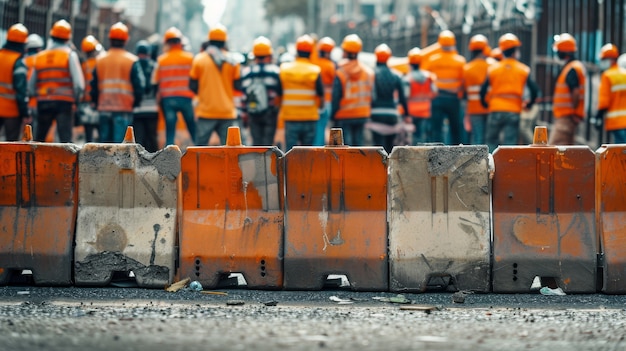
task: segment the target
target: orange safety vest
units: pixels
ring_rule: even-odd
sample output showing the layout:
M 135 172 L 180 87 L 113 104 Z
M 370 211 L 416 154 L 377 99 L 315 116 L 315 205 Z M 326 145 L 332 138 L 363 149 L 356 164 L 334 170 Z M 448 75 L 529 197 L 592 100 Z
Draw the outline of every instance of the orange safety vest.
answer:
M 467 114 L 477 115 L 488 114 L 488 108 L 483 107 L 480 100 L 480 89 L 487 76 L 489 64 L 484 58 L 477 58 L 464 65 L 464 87 L 467 98 Z
M 339 110 L 335 114 L 335 119 L 344 119 L 369 118 L 371 114 L 371 108 L 372 92 L 374 85 L 374 73 L 370 68 L 360 63 L 356 60 L 349 60 L 342 64 L 336 72 L 337 76 L 340 80 L 343 91 L 343 96 L 340 102 Z M 349 76 L 349 71 L 358 65 L 360 69 L 359 75 Z
M 23 61 L 25 65 L 27 68 L 27 82 L 30 81 L 32 74 L 33 70 L 34 72 L 36 54 L 35 54 L 25 57 L 24 57 Z M 30 97 L 28 101 L 28 107 L 31 109 L 36 109 L 37 105 L 37 101 L 36 97 Z
M 521 113 L 524 89 L 530 72 L 530 68 L 522 63 L 512 58 L 504 58 L 503 60 L 490 67 L 488 73 L 488 77 L 490 85 L 489 112 L 506 112 Z
M 13 87 L 13 75 L 15 63 L 23 54 L 5 49 L 0 49 L 0 118 L 13 118 L 19 116 L 19 110 L 16 98 L 16 93 Z
M 436 95 L 432 89 L 432 85 L 436 78 L 429 71 L 421 71 L 426 75 L 426 79 L 421 83 L 413 79 L 411 72 L 408 76 L 409 85 L 410 90 L 408 98 L 408 112 L 411 117 L 426 118 L 431 118 L 431 102 L 435 95 Z
M 296 61 L 283 63 L 280 67 L 280 79 L 283 91 L 283 98 L 281 106 L 281 117 L 286 121 L 315 121 L 319 119 L 318 107 L 319 105 L 319 97 L 316 91 L 316 82 L 322 70 L 317 65 L 310 63 L 308 59 L 296 58 Z
M 465 58 L 452 51 L 442 51 L 431 56 L 424 64 L 422 68 L 436 75 L 437 78 L 436 85 L 440 92 L 443 91 L 455 94 L 459 97 L 462 97 L 464 69 L 466 62 Z
M 93 72 L 97 61 L 95 57 L 90 57 L 85 60 L 82 64 L 82 69 L 85 80 L 85 93 L 83 99 L 84 102 L 91 102 L 91 82 L 93 79 Z
M 72 78 L 69 69 L 69 61 L 71 50 L 69 47 L 54 48 L 56 49 L 45 50 L 37 54 L 35 60 L 35 68 L 37 76 L 36 89 L 36 95 L 39 101 L 60 101 L 75 102 Z
M 607 131 L 626 129 L 626 70 L 614 65 L 609 69 L 602 73 L 599 92 L 598 110 L 607 109 L 605 117 L 605 126 Z
M 332 101 L 332 88 L 333 84 L 336 74 L 336 68 L 335 63 L 331 60 L 327 58 L 318 58 L 316 63 L 321 69 L 321 76 L 324 87 L 325 101 L 329 103 Z
M 158 91 L 161 98 L 172 97 L 180 97 L 193 98 L 194 94 L 189 88 L 189 73 L 192 66 L 193 54 L 187 52 L 178 47 L 172 47 L 169 51 L 158 58 L 158 66 L 156 74 L 156 80 L 158 84 Z
M 131 72 L 133 64 L 139 59 L 134 55 L 121 48 L 111 48 L 107 53 L 97 58 L 96 68 L 97 72 L 99 93 L 98 102 L 98 111 L 115 112 L 133 112 L 134 95 L 131 80 Z
M 584 119 L 585 113 L 585 96 L 586 74 L 586 70 L 582 62 L 575 60 L 568 63 L 563 69 L 557 79 L 553 96 L 553 116 L 557 118 L 574 115 Z M 566 81 L 566 77 L 571 69 L 574 69 L 577 74 L 579 82 L 579 96 L 578 105 L 574 108 L 572 105 L 571 93 Z

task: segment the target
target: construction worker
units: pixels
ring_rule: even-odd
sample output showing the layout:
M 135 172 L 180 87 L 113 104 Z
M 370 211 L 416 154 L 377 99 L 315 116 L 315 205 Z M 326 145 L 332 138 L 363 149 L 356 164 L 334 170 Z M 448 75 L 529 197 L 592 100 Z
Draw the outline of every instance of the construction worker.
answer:
M 166 126 L 166 145 L 175 144 L 176 125 L 179 112 L 182 115 L 191 138 L 195 141 L 196 135 L 196 124 L 193 106 L 193 102 L 194 94 L 189 87 L 189 75 L 193 59 L 193 54 L 184 50 L 182 42 L 183 36 L 179 29 L 175 27 L 170 27 L 164 34 L 164 53 L 158 57 L 157 62 L 152 79 L 152 85 L 157 86 L 157 94 L 159 98 L 159 103 L 162 110 Z
M 24 57 L 24 63 L 28 70 L 27 77 L 27 81 L 29 81 L 35 66 L 35 59 L 37 54 L 42 51 L 44 47 L 44 43 L 42 38 L 37 34 L 32 33 L 28 36 L 26 45 L 25 47 L 26 51 Z M 36 120 L 37 106 L 37 100 L 35 97 L 31 97 L 28 102 L 29 120 Z
M 357 60 L 358 55 L 362 48 L 362 40 L 355 34 L 350 34 L 344 38 L 342 44 L 343 56 L 346 60 L 342 62 L 336 72 L 336 76 L 332 90 L 332 104 L 331 117 L 335 122 L 335 126 L 343 129 L 344 143 L 347 145 L 362 146 L 364 137 L 364 127 L 371 114 L 371 107 L 372 93 L 374 85 L 374 72 L 364 64 Z
M 244 95 L 243 104 L 243 111 L 247 114 L 253 145 L 258 146 L 264 146 L 273 145 L 274 137 L 276 131 L 278 114 L 280 107 L 280 102 L 282 95 L 282 88 L 280 82 L 279 67 L 272 63 L 272 57 L 273 51 L 271 41 L 267 38 L 262 36 L 254 39 L 252 51 L 254 56 L 253 65 L 245 69 L 241 81 L 241 87 Z
M 324 99 L 325 101 L 324 110 L 320 112 L 320 117 L 317 124 L 316 134 L 313 145 L 318 146 L 323 146 L 326 142 L 326 131 L 330 117 L 332 102 L 332 87 L 336 74 L 336 63 L 331 58 L 331 53 L 335 46 L 335 41 L 329 37 L 324 37 L 318 41 L 318 57 L 316 63 L 321 69 L 322 82 L 324 86 L 325 95 Z
M 563 60 L 565 64 L 556 81 L 552 100 L 554 121 L 553 124 L 553 130 L 550 136 L 549 144 L 554 145 L 571 145 L 575 143 L 575 136 L 577 127 L 584 118 L 585 114 L 585 90 L 587 73 L 583 63 L 575 58 L 577 50 L 576 40 L 569 33 L 565 33 L 555 36 L 555 41 L 553 45 L 553 49 L 557 54 L 560 60 Z
M 603 46 L 600 53 L 600 65 L 603 70 L 599 89 L 598 112 L 595 121 L 597 127 L 601 128 L 603 118 L 605 127 L 612 137 L 612 142 L 618 144 L 626 144 L 626 68 L 619 67 L 617 63 L 619 52 L 616 46 L 610 43 Z
M 29 119 L 27 101 L 27 69 L 22 59 L 26 42 L 27 44 L 28 32 L 26 27 L 20 23 L 11 26 L 7 32 L 6 42 L 0 51 L 0 128 L 4 126 L 6 141 L 18 141 L 20 134 L 22 121 Z
M 438 89 L 438 94 L 432 102 L 431 131 L 430 141 L 435 142 L 445 142 L 448 137 L 443 135 L 443 130 L 444 118 L 448 119 L 450 134 L 450 143 L 454 145 L 462 143 L 463 139 L 463 130 L 461 114 L 461 98 L 463 94 L 463 84 L 464 66 L 466 62 L 465 58 L 457 54 L 456 43 L 456 39 L 454 33 L 448 30 L 443 30 L 438 37 L 438 43 L 441 47 L 441 52 L 435 54 L 429 57 L 423 64 L 424 69 L 431 72 L 437 76 L 436 84 Z
M 84 126 L 85 140 L 87 142 L 94 142 L 94 131 L 98 129 L 99 123 L 99 116 L 97 110 L 92 106 L 91 99 L 91 82 L 93 79 L 93 74 L 96 64 L 96 59 L 103 49 L 99 41 L 93 35 L 88 35 L 81 41 L 81 50 L 85 53 L 86 59 L 82 63 L 83 74 L 85 79 L 85 83 L 86 91 L 82 100 L 77 107 L 80 123 Z
M 483 106 L 489 110 L 489 115 L 487 123 L 486 141 L 492 153 L 499 144 L 508 145 L 516 145 L 518 140 L 520 125 L 520 113 L 524 107 L 530 109 L 538 96 L 538 86 L 530 79 L 530 68 L 517 60 L 518 53 L 521 46 L 520 40 L 513 33 L 506 33 L 499 38 L 499 47 L 504 57 L 501 61 L 490 67 L 486 78 L 480 89 L 480 100 Z M 530 95 L 528 102 L 524 106 L 524 97 L 525 87 L 527 87 Z M 500 141 L 500 133 L 503 133 L 503 139 Z M 489 92 L 489 100 L 486 99 Z
M 234 101 L 234 92 L 240 83 L 240 65 L 225 48 L 227 37 L 227 30 L 222 24 L 217 24 L 209 30 L 209 45 L 205 50 L 194 57 L 190 74 L 190 88 L 198 97 L 198 104 L 196 108 L 196 114 L 198 118 L 196 125 L 196 144 L 202 146 L 208 144 L 212 132 L 216 131 L 222 145 L 226 143 L 228 127 L 235 125 L 237 114 Z
M 315 138 L 317 122 L 319 118 L 319 109 L 324 108 L 324 91 L 320 67 L 310 62 L 309 57 L 315 46 L 314 40 L 308 35 L 303 35 L 297 39 L 296 44 L 297 55 L 294 61 L 281 64 L 280 69 L 280 80 L 283 92 L 283 99 L 281 107 L 281 117 L 284 121 L 285 127 L 285 136 L 286 152 L 296 145 L 311 146 Z
M 133 121 L 133 109 L 140 105 L 144 91 L 145 79 L 137 56 L 125 50 L 124 47 L 129 38 L 128 27 L 119 21 L 111 26 L 109 33 L 110 49 L 105 53 L 98 56 L 91 83 L 91 93 L 92 101 L 99 113 L 100 123 L 99 127 L 100 137 L 100 142 L 123 142 L 127 128 Z
M 471 56 L 471 60 L 464 67 L 464 73 L 463 80 L 465 96 L 467 100 L 467 107 L 466 112 L 470 119 L 471 131 L 471 144 L 477 145 L 481 144 L 485 144 L 486 127 L 489 110 L 482 106 L 480 99 L 480 89 L 486 78 L 489 65 L 484 51 L 490 47 L 487 39 L 482 33 L 471 37 L 468 46 Z
M 411 70 L 408 75 L 404 77 L 405 86 L 407 87 L 408 113 L 415 128 L 413 135 L 413 145 L 427 142 L 427 137 L 429 125 L 429 118 L 431 118 L 431 103 L 434 97 L 437 95 L 436 76 L 430 72 L 419 68 L 423 58 L 420 48 L 414 47 L 407 54 Z
M 41 52 L 36 56 L 34 69 L 29 82 L 29 93 L 37 98 L 37 118 L 35 134 L 35 140 L 44 142 L 52 123 L 55 119 L 59 142 L 68 143 L 72 141 L 72 129 L 74 125 L 73 112 L 74 105 L 81 99 L 85 89 L 84 79 L 78 54 L 72 50 L 70 41 L 72 33 L 72 29 L 69 23 L 63 19 L 55 22 L 50 31 L 52 42 L 50 48 Z
M 371 122 L 369 123 L 372 134 L 374 145 L 379 145 L 383 147 L 387 153 L 391 153 L 398 131 L 400 119 L 397 106 L 399 102 L 405 112 L 408 108 L 401 76 L 397 71 L 393 71 L 388 67 L 387 62 L 392 55 L 392 51 L 387 44 L 382 43 L 375 48 L 376 64 L 374 74 L 374 80 L 373 95 L 371 103 Z
M 146 83 L 144 87 L 143 96 L 140 105 L 134 108 L 133 115 L 133 126 L 137 143 L 142 145 L 148 152 L 156 152 L 158 149 L 157 134 L 158 112 L 154 85 Z M 156 63 L 151 56 L 151 45 L 145 40 L 140 40 L 136 45 L 135 53 L 139 59 L 138 61 L 142 71 L 144 78 L 148 79 L 153 76 Z

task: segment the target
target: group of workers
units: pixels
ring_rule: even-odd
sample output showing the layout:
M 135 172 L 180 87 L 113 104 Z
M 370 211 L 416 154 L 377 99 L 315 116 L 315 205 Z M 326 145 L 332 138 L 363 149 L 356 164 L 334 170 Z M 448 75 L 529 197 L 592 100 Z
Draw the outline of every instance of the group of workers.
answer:
M 108 32 L 109 48 L 106 52 L 96 38 L 90 35 L 82 40 L 80 56 L 70 43 L 72 28 L 66 20 L 59 20 L 50 29 L 51 42 L 45 50 L 43 40 L 18 23 L 8 28 L 6 45 L 0 51 L 0 125 L 4 127 L 7 140 L 18 140 L 23 123 L 34 123 L 35 141 L 44 141 L 54 120 L 59 142 L 71 142 L 75 116 L 84 127 L 86 142 L 94 141 L 97 129 L 99 142 L 121 142 L 129 125 L 135 128 L 136 141 L 152 152 L 157 151 L 157 124 L 159 108 L 165 118 L 165 145 L 174 144 L 178 115 L 182 115 L 194 145 L 207 145 L 213 131 L 225 145 L 227 130 L 243 115 L 248 122 L 253 145 L 271 145 L 276 143 L 277 129 L 284 127 L 285 150 L 297 145 L 325 145 L 329 123 L 342 129 L 345 145 L 363 146 L 366 127 L 371 131 L 373 144 L 383 146 L 388 153 L 398 142 L 398 136 L 406 124 L 413 127 L 411 144 L 435 142 L 487 144 L 492 152 L 498 145 L 517 144 L 520 130 L 520 113 L 534 104 L 539 94 L 538 86 L 530 79 L 530 69 L 518 60 L 522 42 L 510 32 L 500 37 L 497 48 L 492 50 L 485 35 L 475 35 L 469 41 L 470 61 L 458 54 L 454 32 L 441 31 L 436 45 L 424 51 L 414 47 L 407 54 L 409 69 L 404 75 L 390 66 L 392 51 L 385 43 L 375 47 L 376 65 L 372 68 L 357 59 L 364 45 L 356 33 L 347 35 L 342 42 L 343 59 L 336 63 L 330 58 L 336 43 L 328 36 L 317 41 L 309 35 L 300 36 L 295 43 L 296 57 L 275 65 L 272 42 L 264 37 L 255 38 L 252 49 L 253 63 L 245 68 L 226 48 L 228 30 L 222 25 L 213 26 L 200 53 L 195 55 L 183 49 L 183 33 L 173 26 L 163 34 L 163 52 L 156 61 L 151 60 L 149 43 L 140 40 L 134 54 L 124 49 L 130 35 L 124 23 L 115 23 Z M 576 40 L 565 32 L 555 38 L 554 49 L 564 65 L 557 79 L 553 96 L 554 125 L 549 143 L 557 145 L 573 144 L 577 127 L 585 115 L 586 68 L 576 57 Z M 597 125 L 606 127 L 615 143 L 626 143 L 626 69 L 617 65 L 619 53 L 616 45 L 606 44 L 599 52 L 603 70 L 599 91 Z M 471 132 L 471 140 L 464 140 L 465 131 Z M 444 135 L 447 118 L 449 135 Z

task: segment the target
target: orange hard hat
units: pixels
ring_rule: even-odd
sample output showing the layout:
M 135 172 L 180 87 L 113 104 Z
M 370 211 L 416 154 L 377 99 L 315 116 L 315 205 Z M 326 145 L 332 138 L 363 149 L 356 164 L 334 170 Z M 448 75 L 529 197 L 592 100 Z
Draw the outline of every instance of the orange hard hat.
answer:
M 409 51 L 407 55 L 409 60 L 409 63 L 413 65 L 418 65 L 421 63 L 423 56 L 420 49 L 417 47 L 415 47 L 410 50 Z
M 117 40 L 126 41 L 129 39 L 129 34 L 128 27 L 124 24 L 120 22 L 118 22 L 111 26 L 109 33 L 109 39 Z
M 362 41 L 358 35 L 356 34 L 350 34 L 345 37 L 342 43 L 342 49 L 347 52 L 352 53 L 358 53 L 361 51 L 362 47 Z
M 217 24 L 210 29 L 208 37 L 210 41 L 216 41 L 225 42 L 227 39 L 227 30 L 225 26 L 221 24 Z
M 438 42 L 442 47 L 446 47 L 455 46 L 456 44 L 456 39 L 455 35 L 452 31 L 448 30 L 441 31 L 438 37 Z
M 27 29 L 23 24 L 19 23 L 12 25 L 9 29 L 7 33 L 7 41 L 24 44 L 27 43 L 29 33 Z
M 485 48 L 489 47 L 488 41 L 487 37 L 481 34 L 477 34 L 477 35 L 472 36 L 469 42 L 468 48 L 471 51 L 485 50 Z
M 382 63 L 386 63 L 392 55 L 392 51 L 388 45 L 383 43 L 383 44 L 378 45 L 375 49 L 375 53 L 377 60 L 377 62 Z
M 610 43 L 604 45 L 601 49 L 600 54 L 600 59 L 609 59 L 607 58 L 613 59 L 617 59 L 619 56 L 619 52 L 618 48 L 614 45 Z
M 577 45 L 576 41 L 574 37 L 568 33 L 564 33 L 554 36 L 553 51 L 558 52 L 568 52 L 568 53 L 577 51 Z
M 81 43 L 81 48 L 83 52 L 88 53 L 93 51 L 99 48 L 100 44 L 98 40 L 92 35 L 89 35 L 83 39 Z
M 497 60 L 501 60 L 503 59 L 503 55 L 501 50 L 498 46 L 498 48 L 494 48 L 493 51 L 492 49 L 489 56 Z
M 319 50 L 325 52 L 331 52 L 334 48 L 336 45 L 335 41 L 332 38 L 328 37 L 324 37 L 319 41 L 318 46 Z
M 516 35 L 515 35 L 511 33 L 506 33 L 499 38 L 499 47 L 502 52 L 510 49 L 519 47 L 521 46 L 521 42 Z
M 169 40 L 173 39 L 177 39 L 181 40 L 182 38 L 182 33 L 178 28 L 174 27 L 171 27 L 165 31 L 164 36 L 164 42 L 166 42 Z
M 296 50 L 299 51 L 306 52 L 310 52 L 312 51 L 315 44 L 313 38 L 307 34 L 300 36 L 296 41 Z
M 263 36 L 259 36 L 261 37 L 256 38 L 253 43 L 253 49 L 252 51 L 255 57 L 258 57 L 271 56 L 273 51 L 271 41 L 267 38 Z
M 52 27 L 50 31 L 50 36 L 56 38 L 63 40 L 68 40 L 71 38 L 71 34 L 72 30 L 71 25 L 65 20 L 60 20 L 56 22 L 55 22 Z

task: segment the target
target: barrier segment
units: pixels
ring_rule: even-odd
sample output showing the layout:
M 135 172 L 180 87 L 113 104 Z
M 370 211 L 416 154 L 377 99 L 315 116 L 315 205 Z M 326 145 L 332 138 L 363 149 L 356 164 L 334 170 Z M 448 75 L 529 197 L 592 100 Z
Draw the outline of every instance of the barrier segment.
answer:
M 216 288 L 221 280 L 232 273 L 243 273 L 248 288 L 278 289 L 283 287 L 283 227 L 284 223 L 283 204 L 283 153 L 277 147 L 242 147 L 239 128 L 231 127 L 228 132 L 226 147 L 189 147 L 182 159 L 182 214 L 180 224 L 180 276 L 198 280 L 206 288 Z
M 13 274 L 20 274 L 23 269 L 31 270 L 34 283 L 38 285 L 70 285 L 72 281 L 72 247 L 76 217 L 78 168 L 78 146 L 71 144 L 65 144 L 32 142 L 32 132 L 28 124 L 25 128 L 23 142 L 0 142 L 0 284 L 8 284 Z
M 453 290 L 490 291 L 490 256 L 491 250 L 489 173 L 488 164 L 489 151 L 487 146 L 441 146 L 395 147 L 389 157 L 389 247 L 390 291 L 424 292 L 429 285 L 442 285 Z
M 331 133 L 331 140 L 335 140 L 334 144 L 326 147 L 295 147 L 286 154 L 285 173 L 286 199 L 285 224 L 285 273 L 284 288 L 289 289 L 314 290 L 322 289 L 327 276 L 331 274 L 346 275 L 353 290 L 384 291 L 388 289 L 387 230 L 386 216 L 387 194 L 387 155 L 381 147 L 356 147 L 342 146 L 343 142 L 335 135 L 339 130 L 333 129 Z
M 155 153 L 148 153 L 141 145 L 133 143 L 132 127 L 130 126 L 123 144 L 87 143 L 79 152 L 79 199 L 76 232 L 75 263 L 75 281 L 77 285 L 108 286 L 114 272 L 133 272 L 138 285 L 142 287 L 155 288 L 163 287 L 172 281 L 174 273 L 177 215 L 177 199 L 181 152 L 177 146 L 169 146 Z
M 596 176 L 597 218 L 600 242 L 603 255 L 603 276 L 602 291 L 611 294 L 626 294 L 626 190 L 625 186 L 626 172 L 626 144 L 614 145 L 602 145 L 596 152 Z
M 596 269 L 597 239 L 595 231 L 595 155 L 587 146 L 550 146 L 538 144 L 528 146 L 500 146 L 493 154 L 496 172 L 493 181 L 493 248 L 494 252 L 493 271 L 493 292 L 530 292 L 534 277 L 551 278 L 566 292 L 590 293 L 596 291 Z

